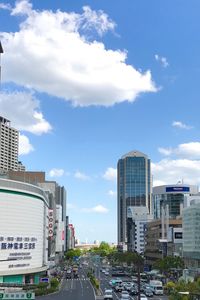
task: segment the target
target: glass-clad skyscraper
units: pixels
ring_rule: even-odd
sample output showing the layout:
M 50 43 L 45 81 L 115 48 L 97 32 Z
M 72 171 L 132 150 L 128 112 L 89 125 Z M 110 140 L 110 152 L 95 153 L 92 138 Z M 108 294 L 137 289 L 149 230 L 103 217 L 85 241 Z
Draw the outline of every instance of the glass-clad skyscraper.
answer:
M 146 207 L 148 213 L 151 213 L 151 172 L 150 159 L 144 154 L 140 152 L 136 151 L 132 151 L 121 157 L 118 162 L 117 170 L 118 180 L 117 178 L 118 186 L 118 244 L 127 243 L 127 231 L 128 217 L 127 212 L 131 210 L 133 215 L 138 213 L 134 211 L 134 207 Z

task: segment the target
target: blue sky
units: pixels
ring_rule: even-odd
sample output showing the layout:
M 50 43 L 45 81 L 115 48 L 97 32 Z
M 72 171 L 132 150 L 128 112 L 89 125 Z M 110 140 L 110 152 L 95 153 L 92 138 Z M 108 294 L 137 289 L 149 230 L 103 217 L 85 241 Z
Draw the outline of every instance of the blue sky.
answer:
M 38 170 L 45 171 L 49 180 L 55 180 L 67 189 L 68 214 L 76 229 L 76 236 L 82 241 L 105 240 L 111 242 L 116 242 L 117 225 L 116 220 L 117 211 L 116 188 L 116 167 L 118 159 L 127 152 L 135 149 L 147 154 L 151 160 L 154 185 L 163 184 L 172 184 L 182 180 L 186 183 L 199 185 L 200 181 L 199 101 L 200 93 L 199 85 L 200 71 L 200 17 L 200 4 L 198 0 L 183 1 L 179 0 L 159 1 L 129 0 L 55 1 L 24 0 L 20 1 L 0 1 L 0 38 L 5 52 L 2 56 L 2 83 L 0 95 L 0 114 L 10 119 L 13 126 L 20 130 L 20 158 L 28 170 Z

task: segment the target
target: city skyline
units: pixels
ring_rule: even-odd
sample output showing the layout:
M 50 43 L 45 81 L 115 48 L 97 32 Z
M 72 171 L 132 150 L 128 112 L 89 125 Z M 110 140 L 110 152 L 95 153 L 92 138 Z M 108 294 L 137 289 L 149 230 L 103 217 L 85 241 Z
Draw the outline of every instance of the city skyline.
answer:
M 14 1 L 5 0 L 0 3 L 0 39 L 4 52 L 1 56 L 1 74 L 2 80 L 0 96 L 0 115 L 11 121 L 13 127 L 20 131 L 20 161 L 31 171 L 46 171 L 47 180 L 54 180 L 67 189 L 67 213 L 75 228 L 77 238 L 82 241 L 105 240 L 109 242 L 117 242 L 117 161 L 126 153 L 135 150 L 145 153 L 150 159 L 154 186 L 162 184 L 173 184 L 182 181 L 188 184 L 200 184 L 200 163 L 199 118 L 198 114 L 199 100 L 198 78 L 200 61 L 199 56 L 200 46 L 197 38 L 200 27 L 198 12 L 200 5 L 197 1 L 180 5 L 179 1 L 169 1 L 162 3 L 157 0 L 148 4 L 143 0 L 109 1 L 79 0 L 74 3 L 64 3 L 60 0 L 55 2 L 34 0 Z

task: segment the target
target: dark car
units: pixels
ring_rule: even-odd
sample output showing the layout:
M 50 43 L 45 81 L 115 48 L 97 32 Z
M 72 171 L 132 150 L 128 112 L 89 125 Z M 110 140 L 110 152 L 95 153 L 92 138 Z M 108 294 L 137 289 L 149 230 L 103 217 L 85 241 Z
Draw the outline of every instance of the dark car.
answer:
M 138 292 L 137 288 L 133 287 L 132 287 L 130 291 L 129 290 L 130 295 L 137 295 L 138 293 Z
M 75 272 L 74 274 L 74 278 L 78 278 L 79 276 L 78 272 Z
M 66 279 L 70 279 L 72 276 L 72 272 L 69 270 L 67 270 L 66 275 Z

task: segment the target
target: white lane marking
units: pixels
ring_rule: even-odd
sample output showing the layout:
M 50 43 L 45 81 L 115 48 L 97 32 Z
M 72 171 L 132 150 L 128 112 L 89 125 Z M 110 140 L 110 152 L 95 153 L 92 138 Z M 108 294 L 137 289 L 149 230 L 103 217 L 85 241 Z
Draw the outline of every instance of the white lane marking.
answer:
M 71 281 L 71 292 L 73 288 L 73 278 Z
M 83 285 L 81 280 L 80 279 L 81 291 L 82 297 L 83 295 Z
M 114 296 L 115 295 L 117 299 L 120 299 L 118 295 L 114 292 Z

